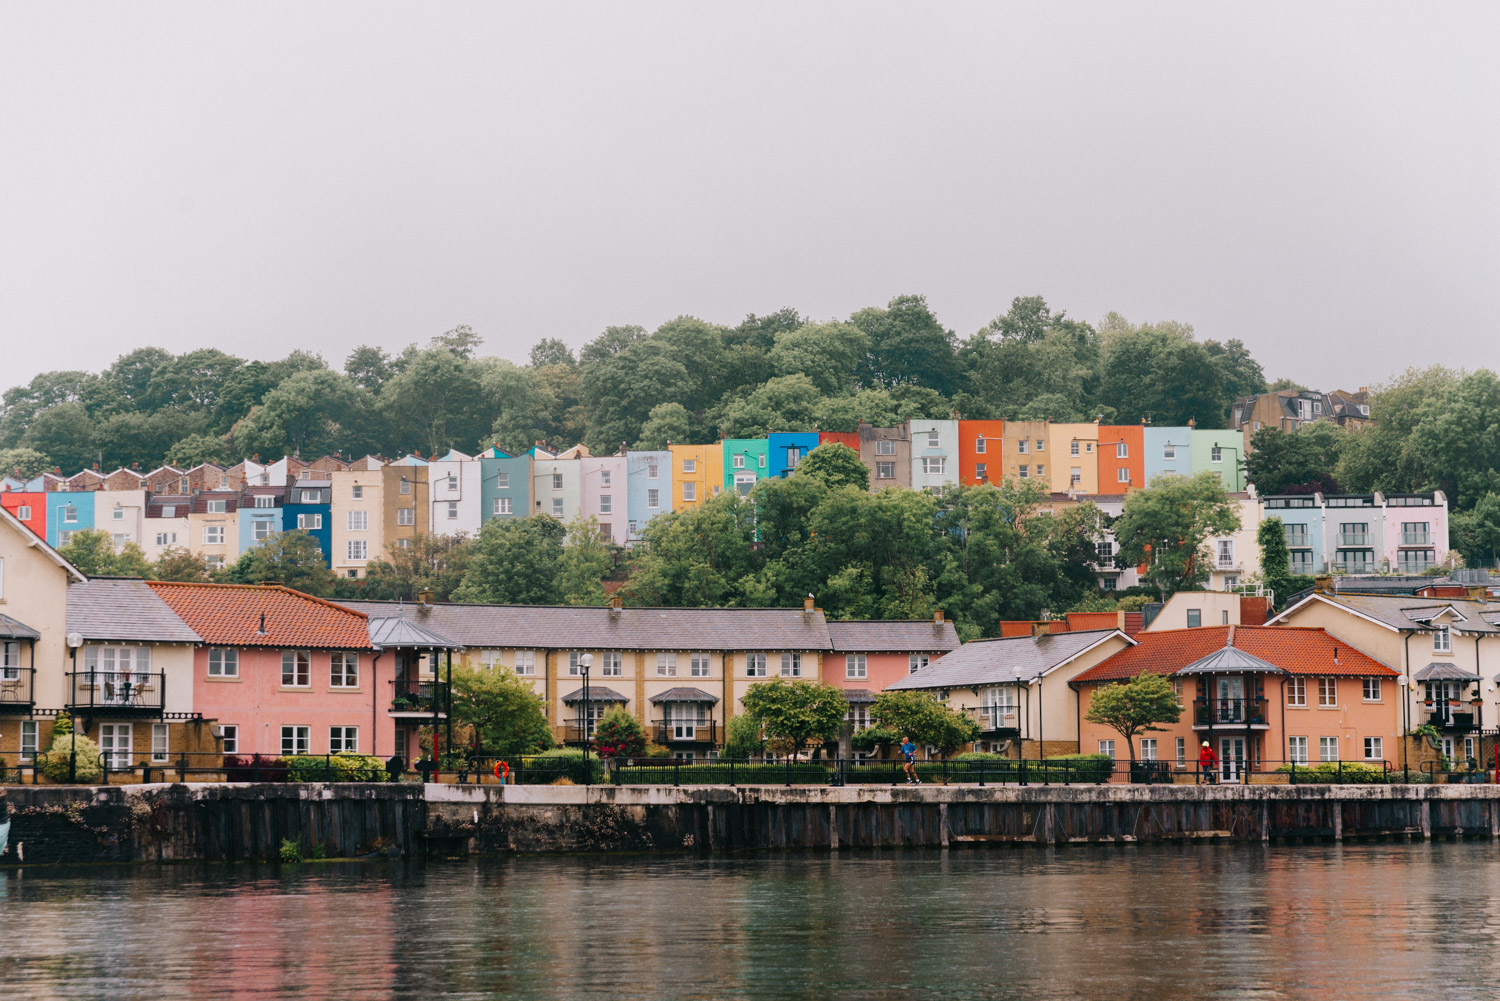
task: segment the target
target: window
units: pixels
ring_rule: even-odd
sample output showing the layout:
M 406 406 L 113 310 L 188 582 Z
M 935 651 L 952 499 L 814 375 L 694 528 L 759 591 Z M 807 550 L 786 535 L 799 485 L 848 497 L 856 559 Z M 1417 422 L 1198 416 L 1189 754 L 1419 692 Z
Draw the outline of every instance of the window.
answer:
M 220 729 L 223 753 L 228 754 L 238 753 L 238 725 L 221 725 Z
M 205 508 L 206 513 L 227 513 L 227 500 L 219 499 L 221 500 L 207 500 Z
M 534 650 L 516 650 L 514 656 L 514 663 L 515 673 L 519 676 L 534 676 L 536 672 L 536 655 Z
M 1366 737 L 1363 739 L 1364 751 L 1364 757 L 1368 760 L 1383 760 L 1383 738 L 1379 737 Z M 1466 738 L 1466 744 L 1473 738 Z
M 1226 574 L 1223 579 L 1223 589 L 1226 591 L 1233 591 L 1240 586 L 1240 577 L 1236 574 Z
M 987 450 L 986 439 L 981 435 L 976 440 L 976 453 L 981 454 L 985 454 Z
M 1028 441 L 1025 439 L 1017 439 L 1017 446 L 1018 454 L 1028 454 Z
M 1158 742 L 1156 738 L 1142 738 L 1140 742 L 1141 759 L 1147 761 L 1156 761 L 1158 758 Z
M 881 439 L 876 441 L 875 446 L 875 455 L 896 455 L 895 441 L 887 439 Z
M 767 462 L 767 456 L 763 454 L 757 457 L 757 464 L 759 468 L 766 468 Z
M 582 651 L 571 651 L 568 656 L 568 674 L 571 676 L 581 676 L 581 672 L 580 659 L 582 655 Z
M 656 676 L 673 677 L 677 676 L 677 653 L 658 653 L 656 660 Z
M 1291 550 L 1291 567 L 1298 573 L 1304 575 L 1310 574 L 1313 564 L 1313 555 L 1311 550 L 1304 549 L 1300 550 Z
M 297 526 L 299 530 L 315 531 L 323 529 L 323 517 L 321 513 L 313 514 L 299 514 L 297 517 Z
M 1304 736 L 1288 736 L 1288 762 L 1301 765 L 1308 765 L 1308 738 Z
M 612 475 L 611 470 L 605 469 L 600 469 L 600 486 L 611 486 L 612 480 Z
M 659 508 L 659 490 L 655 488 L 651 488 L 647 490 L 647 509 L 654 510 Z
M 941 475 L 945 473 L 946 467 L 946 457 L 923 457 L 922 460 L 924 474 L 931 475 Z
M 1080 484 L 1082 480 L 1082 467 L 1070 467 L 1070 483 L 1074 485 Z
M 927 667 L 930 662 L 930 656 L 925 653 L 913 653 L 909 655 L 909 673 L 915 673 L 923 668 Z
M 1287 546 L 1292 548 L 1305 547 L 1309 546 L 1308 535 L 1308 526 L 1304 524 L 1287 524 L 1283 527 Z
M 1398 560 L 1399 568 L 1402 572 L 1416 574 L 1424 572 L 1436 562 L 1434 549 L 1403 549 L 1398 552 Z
M 799 465 L 803 455 L 803 449 L 799 447 L 787 447 L 787 460 L 786 462 L 787 468 L 795 468 Z
M 894 462 L 876 462 L 876 479 L 893 479 L 895 466 Z
M 401 550 L 408 550 L 411 548 L 412 540 L 410 539 L 396 539 L 394 545 Z
M 398 526 L 410 526 L 414 525 L 415 507 L 399 507 L 396 512 L 396 522 Z
M 1382 688 L 1381 679 L 1377 678 L 1367 678 L 1363 680 L 1363 701 L 1368 702 L 1377 702 L 1382 701 Z
M 696 493 L 696 483 L 687 482 L 682 485 L 684 502 L 694 502 L 697 500 Z
M 978 463 L 976 466 L 976 478 L 980 480 L 987 480 L 987 463 Z
M 357 688 L 359 684 L 358 654 L 354 652 L 334 651 L 330 657 L 330 687 L 339 688 Z
M 867 678 L 867 657 L 863 654 L 849 654 L 845 656 L 846 678 L 851 679 L 862 679 Z
M 1401 527 L 1401 545 L 1431 545 L 1430 525 L 1426 522 L 1402 522 Z
M 927 448 L 936 448 L 940 447 L 940 432 L 936 430 L 930 430 L 926 432 L 927 438 Z
M 29 762 L 34 759 L 38 745 L 38 725 L 36 721 L 21 721 L 19 756 L 21 760 Z
M 647 460 L 646 466 L 648 479 L 659 479 L 659 461 L 653 457 Z
M 1115 447 L 1116 451 L 1116 457 L 1121 459 L 1129 457 L 1128 443 L 1122 441 L 1117 443 Z
M 563 489 L 563 474 L 559 472 L 554 472 L 551 476 L 552 490 L 559 490 Z
M 320 492 L 315 489 L 304 489 L 299 491 L 299 503 L 304 504 L 316 504 L 320 503 Z
M 628 521 L 628 534 L 630 538 L 635 538 L 639 537 L 639 529 L 638 522 L 634 520 Z
M 509 485 L 509 476 L 508 472 L 501 472 L 496 474 L 495 481 L 495 486 L 499 489 L 508 489 Z
M 737 454 L 732 457 L 732 468 L 737 469 L 741 469 L 745 467 L 745 456 L 742 454 Z
M 1041 478 L 1045 475 L 1045 467 L 1041 464 L 1037 464 L 1035 467 L 1035 473 L 1036 477 Z
M 682 471 L 685 473 L 696 473 L 696 459 L 684 459 L 682 465 Z
M 8 641 L 0 644 L 0 681 L 18 681 L 20 676 L 20 643 L 13 641 Z
M 1188 609 L 1186 613 L 1186 623 L 1188 628 L 1197 628 L 1202 626 L 1202 613 L 1201 609 Z
M 1323 707 L 1332 707 L 1337 706 L 1337 679 L 1332 677 L 1318 677 L 1318 706 Z
M 1305 678 L 1299 677 L 1290 677 L 1286 682 L 1287 703 L 1288 707 L 1305 707 L 1307 703 L 1306 682 Z
M 1175 740 L 1175 746 L 1176 766 L 1180 768 L 1186 767 L 1186 739 L 1178 736 Z
M 281 756 L 305 755 L 309 753 L 310 741 L 310 726 L 281 726 Z
M 608 514 L 612 513 L 612 495 L 608 494 L 601 494 L 599 498 L 600 514 Z
M 1356 547 L 1370 545 L 1370 540 L 1368 529 L 1368 523 L 1340 523 L 1338 545 Z
M 403 476 L 400 481 L 399 493 L 403 495 L 409 495 L 412 491 L 412 482 Z
M 1115 750 L 1115 741 L 1112 739 L 1102 739 L 1098 741 L 1098 753 L 1113 759 Z
M 708 653 L 703 653 L 695 653 L 690 656 L 690 676 L 700 678 L 710 677 L 710 657 Z
M 257 542 L 262 541 L 270 537 L 273 533 L 273 525 L 271 521 L 263 518 L 252 521 L 252 540 Z
M 1433 648 L 1434 652 L 1448 653 L 1452 651 L 1451 636 L 1450 627 L 1446 625 L 1436 626 L 1433 635 Z
M 459 502 L 446 502 L 446 516 L 448 520 L 457 520 L 459 511 Z
M 507 497 L 505 498 L 495 498 L 493 506 L 493 511 L 495 515 L 508 515 L 512 513 L 512 499 Z
M 765 653 L 747 653 L 745 656 L 747 677 L 765 677 L 767 661 Z
M 274 496 L 270 495 L 256 495 L 254 498 L 254 508 L 259 509 L 269 509 L 274 508 Z
M 158 532 L 155 537 L 157 546 L 166 546 L 176 544 L 176 533 Z
M 1210 448 L 1210 463 L 1222 463 L 1222 450 L 1221 446 L 1215 445 Z
M 281 686 L 286 687 L 310 687 L 310 651 L 284 651 L 282 655 Z
M 347 512 L 347 529 L 350 531 L 364 531 L 368 529 L 368 512 L 364 510 L 352 510 Z
M 211 648 L 208 653 L 208 677 L 238 677 L 238 653 L 237 649 L 221 648 Z
M 1339 761 L 1338 737 L 1319 737 L 1320 753 L 1320 761 L 1325 762 L 1335 762 Z
M 358 727 L 352 726 L 330 726 L 329 731 L 329 752 L 333 754 L 343 753 L 358 754 Z
M 1172 685 L 1176 701 L 1179 707 L 1184 706 L 1184 698 L 1185 684 L 1184 679 L 1177 677 L 1172 678 Z
M 1235 565 L 1234 541 L 1230 539 L 1221 539 L 1216 542 L 1217 562 L 1218 567 L 1231 567 Z
M 553 498 L 551 504 L 553 516 L 560 519 L 563 517 L 563 500 L 560 498 Z
M 153 723 L 152 727 L 151 742 L 151 760 L 154 764 L 169 761 L 169 725 L 164 723 Z
M 118 769 L 128 768 L 131 764 L 132 750 L 132 724 L 101 724 L 100 729 L 99 747 L 103 754 L 106 767 Z
M 601 654 L 601 665 L 600 675 L 608 677 L 622 677 L 622 654 L 618 651 L 606 651 Z
M 363 498 L 363 485 L 353 485 L 351 488 L 351 493 L 352 499 L 358 500 Z
M 1040 438 L 1034 440 L 1034 451 L 1041 454 L 1045 449 L 1045 440 Z
M 175 517 L 175 505 L 164 505 L 161 510 L 161 517 L 166 518 L 170 518 Z
M 77 533 L 74 531 L 59 531 L 59 547 L 63 547 L 68 545 Z
M 1019 468 L 1019 477 L 1022 479 L 1030 479 L 1029 464 L 1022 464 Z
M 120 547 L 132 541 L 130 533 L 116 533 L 112 535 L 112 542 L 115 547 Z
M 225 566 L 226 558 L 222 553 L 217 555 L 211 555 L 204 557 L 211 569 L 221 569 Z
M 1176 456 L 1176 445 L 1168 444 L 1163 446 L 1163 460 L 1175 460 Z
M 205 545 L 222 545 L 224 542 L 224 527 L 221 525 L 204 526 L 202 538 Z
M 458 475 L 451 473 L 445 477 L 444 487 L 447 491 L 451 492 L 458 490 Z
M 781 658 L 781 676 L 786 677 L 801 677 L 801 653 L 782 653 Z

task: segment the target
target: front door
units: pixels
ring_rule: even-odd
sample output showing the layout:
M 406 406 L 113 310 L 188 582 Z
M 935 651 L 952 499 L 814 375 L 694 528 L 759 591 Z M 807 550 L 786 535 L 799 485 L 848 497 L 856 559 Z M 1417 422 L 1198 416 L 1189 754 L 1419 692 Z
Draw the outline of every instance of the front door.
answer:
M 1445 680 L 1427 683 L 1427 699 L 1433 703 L 1432 710 L 1443 725 L 1451 725 L 1453 713 L 1459 705 L 1461 686 L 1458 681 Z
M 1228 783 L 1242 782 L 1246 767 L 1246 740 L 1242 737 L 1220 737 L 1220 781 Z
M 1244 722 L 1244 680 L 1240 677 L 1220 677 L 1217 684 L 1218 702 L 1216 717 L 1217 721 L 1223 723 Z
M 706 707 L 701 703 L 670 703 L 667 708 L 673 741 L 693 741 L 697 739 L 697 726 L 706 725 Z
M 124 769 L 130 767 L 132 751 L 132 724 L 101 724 L 99 745 L 106 766 L 112 769 Z

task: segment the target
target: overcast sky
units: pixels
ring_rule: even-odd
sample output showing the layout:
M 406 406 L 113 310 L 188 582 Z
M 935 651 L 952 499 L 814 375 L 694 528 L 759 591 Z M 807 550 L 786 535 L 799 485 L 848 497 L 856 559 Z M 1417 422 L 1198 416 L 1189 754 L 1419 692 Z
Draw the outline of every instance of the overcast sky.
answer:
M 653 327 L 683 312 L 726 323 L 789 305 L 824 320 L 910 292 L 924 293 L 944 324 L 966 337 L 1021 295 L 1039 294 L 1074 317 L 1183 320 L 1203 337 L 1244 339 L 1266 370 L 1327 389 L 1373 383 L 1410 364 L 1500 365 L 1495 325 L 1500 249 L 1500 4 L 831 4 L 202 4 L 2 2 L 0 33 L 0 388 L 53 368 L 103 368 L 122 352 L 151 343 L 178 352 L 208 345 L 259 359 L 311 347 L 336 366 L 360 342 L 398 348 L 467 322 L 487 340 L 483 351 L 523 361 L 533 341 L 555 335 L 576 348 L 611 323 Z

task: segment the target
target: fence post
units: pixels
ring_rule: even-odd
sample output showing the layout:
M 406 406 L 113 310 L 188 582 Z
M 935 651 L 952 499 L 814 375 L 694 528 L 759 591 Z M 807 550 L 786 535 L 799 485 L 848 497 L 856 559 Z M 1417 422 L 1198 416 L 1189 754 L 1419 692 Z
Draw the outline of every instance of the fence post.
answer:
M 892 759 L 891 766 L 892 770 L 891 785 L 894 786 L 897 784 L 897 764 L 895 759 Z
M 179 777 L 179 782 L 185 783 L 187 778 L 188 760 L 185 751 L 180 756 L 178 765 Z
M 785 778 L 787 787 L 791 787 L 791 768 L 794 755 L 788 755 L 786 758 L 786 774 Z
M 735 777 L 735 762 L 732 757 L 729 761 L 728 784 L 732 787 L 736 786 Z
M 1342 759 L 1340 758 L 1336 764 L 1336 773 L 1337 781 L 1340 785 L 1343 783 L 1342 772 Z
M 945 756 L 942 760 L 942 778 L 944 786 L 948 784 L 948 760 Z
M 984 787 L 985 783 L 985 763 L 982 758 L 978 763 L 979 778 L 978 783 L 980 787 Z
M 70 741 L 69 764 L 69 784 L 76 784 L 76 738 L 75 741 Z
M 677 759 L 674 759 L 674 787 L 680 786 L 680 776 L 681 758 Z

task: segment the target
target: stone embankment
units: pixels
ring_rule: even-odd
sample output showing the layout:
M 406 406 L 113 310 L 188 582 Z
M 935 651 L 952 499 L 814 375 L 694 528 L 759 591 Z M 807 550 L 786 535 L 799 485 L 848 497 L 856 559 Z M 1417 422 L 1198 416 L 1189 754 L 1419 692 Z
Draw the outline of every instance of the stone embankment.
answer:
M 1205 840 L 1264 841 L 1322 839 L 1500 837 L 1500 787 L 1480 785 L 1127 786 L 849 786 L 845 787 L 491 786 L 396 784 L 175 784 L 97 787 L 8 787 L 12 819 L 11 848 L 0 864 L 272 859 L 289 840 L 305 854 L 347 858 L 438 854 L 639 851 L 649 852 L 927 848 L 1001 844 L 1055 845 Z

